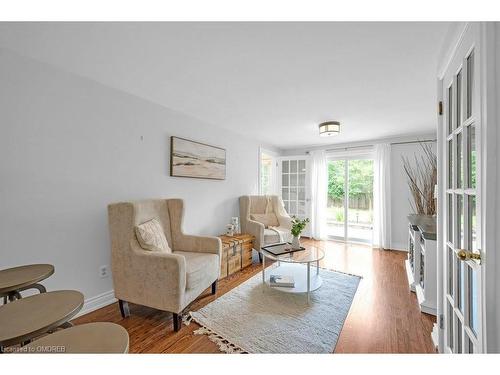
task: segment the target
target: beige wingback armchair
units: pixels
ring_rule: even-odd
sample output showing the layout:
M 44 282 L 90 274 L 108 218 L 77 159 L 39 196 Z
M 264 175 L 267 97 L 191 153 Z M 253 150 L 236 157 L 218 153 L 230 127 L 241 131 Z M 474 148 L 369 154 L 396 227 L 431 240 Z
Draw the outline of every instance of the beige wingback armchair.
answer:
M 261 247 L 270 244 L 290 240 L 291 218 L 285 210 L 281 197 L 274 195 L 268 196 L 240 196 L 240 220 L 242 232 L 251 234 L 255 237 L 254 248 L 259 252 Z
M 146 306 L 173 313 L 174 330 L 179 331 L 181 323 L 181 311 L 194 300 L 212 284 L 212 294 L 216 293 L 216 282 L 219 276 L 221 256 L 221 240 L 216 237 L 206 237 L 187 235 L 182 232 L 182 223 L 184 212 L 182 199 L 155 199 L 135 202 L 125 202 L 108 205 L 108 215 L 111 240 L 112 270 L 115 297 L 119 300 L 120 308 L 123 317 L 129 316 L 128 302 Z M 153 219 L 159 220 L 172 253 L 167 253 L 144 250 L 137 240 L 134 230 L 135 226 Z

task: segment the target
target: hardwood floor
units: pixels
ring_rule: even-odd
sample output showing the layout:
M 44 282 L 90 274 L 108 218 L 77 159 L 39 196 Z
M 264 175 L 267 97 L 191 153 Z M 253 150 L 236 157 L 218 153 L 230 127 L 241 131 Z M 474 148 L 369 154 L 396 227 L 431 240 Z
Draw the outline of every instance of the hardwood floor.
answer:
M 305 239 L 304 243 L 312 243 L 325 249 L 325 257 L 322 262 L 323 267 L 363 276 L 334 353 L 435 353 L 430 335 L 435 317 L 420 312 L 415 294 L 409 291 L 404 266 L 405 252 L 376 250 L 366 246 L 328 241 L 316 241 Z M 182 327 L 178 333 L 172 330 L 172 314 L 137 305 L 130 304 L 131 317 L 122 319 L 117 302 L 74 320 L 75 324 L 99 321 L 117 322 L 128 330 L 130 337 L 130 353 L 219 353 L 217 346 L 205 336 L 196 335 L 192 332 L 200 327 L 195 323 Z M 192 303 L 189 309 L 196 310 L 248 279 L 260 271 L 260 264 L 253 265 L 221 281 L 216 295 L 212 296 L 209 287 L 199 299 Z

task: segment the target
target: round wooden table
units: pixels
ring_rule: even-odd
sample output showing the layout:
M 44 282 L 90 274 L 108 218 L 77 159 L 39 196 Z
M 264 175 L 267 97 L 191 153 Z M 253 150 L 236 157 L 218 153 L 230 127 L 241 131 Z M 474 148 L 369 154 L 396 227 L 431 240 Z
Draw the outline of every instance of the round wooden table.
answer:
M 6 304 L 8 299 L 10 301 L 21 298 L 20 292 L 24 290 L 33 288 L 38 289 L 41 294 L 47 291 L 44 286 L 38 283 L 52 275 L 54 272 L 54 266 L 49 264 L 34 264 L 32 265 L 27 265 L 1 270 L 0 271 L 0 296 L 4 296 L 4 304 Z
M 38 339 L 27 345 L 19 349 L 18 353 L 91 353 L 95 354 L 102 353 L 128 353 L 129 347 L 129 336 L 127 331 L 121 326 L 115 323 L 103 322 L 92 323 L 84 324 L 61 330 Z
M 77 314 L 83 306 L 84 300 L 83 294 L 77 291 L 69 290 L 55 291 L 39 294 L 16 300 L 4 306 L 0 307 L 0 348 L 25 343 L 36 337 L 60 327 L 65 327 L 72 326 L 69 320 Z

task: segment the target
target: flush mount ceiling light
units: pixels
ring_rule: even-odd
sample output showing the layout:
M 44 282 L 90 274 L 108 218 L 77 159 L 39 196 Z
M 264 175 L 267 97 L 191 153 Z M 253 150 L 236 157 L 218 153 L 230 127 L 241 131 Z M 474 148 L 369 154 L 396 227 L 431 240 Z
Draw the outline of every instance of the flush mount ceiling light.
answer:
M 324 137 L 338 135 L 340 132 L 340 122 L 336 121 L 327 121 L 329 122 L 324 122 L 320 124 L 319 125 L 319 133 L 321 137 Z

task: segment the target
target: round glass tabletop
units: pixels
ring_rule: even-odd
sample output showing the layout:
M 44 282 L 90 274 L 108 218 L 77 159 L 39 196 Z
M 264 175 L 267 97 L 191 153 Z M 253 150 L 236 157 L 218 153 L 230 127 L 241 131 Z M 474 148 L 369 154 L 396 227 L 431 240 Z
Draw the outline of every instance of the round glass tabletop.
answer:
M 262 255 L 269 259 L 282 262 L 295 263 L 306 263 L 315 262 L 323 259 L 325 255 L 323 250 L 315 246 L 305 245 L 305 250 L 294 251 L 292 252 L 279 255 L 275 255 L 263 248 L 261 250 Z

